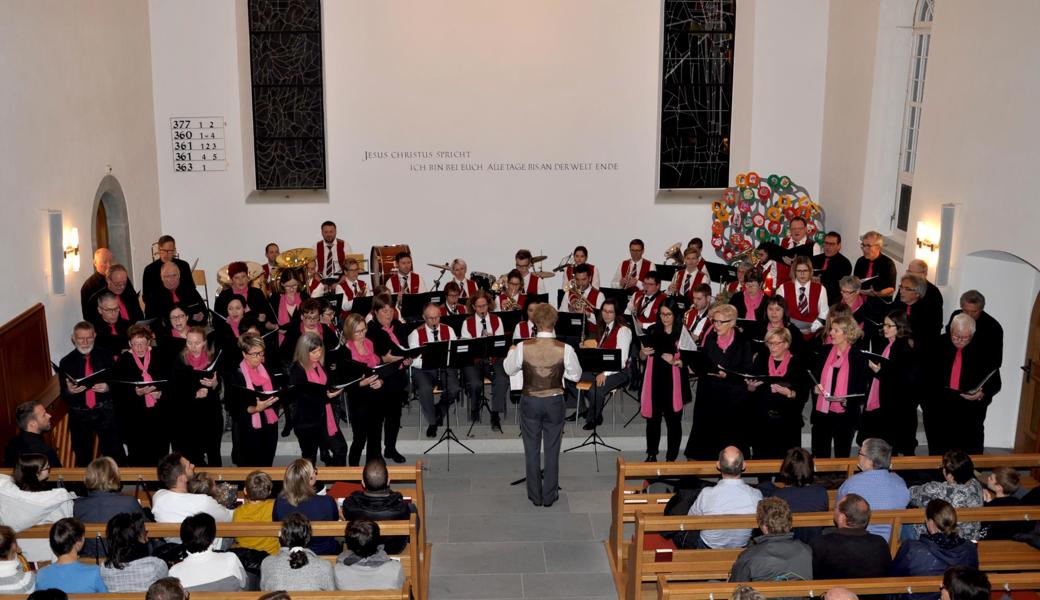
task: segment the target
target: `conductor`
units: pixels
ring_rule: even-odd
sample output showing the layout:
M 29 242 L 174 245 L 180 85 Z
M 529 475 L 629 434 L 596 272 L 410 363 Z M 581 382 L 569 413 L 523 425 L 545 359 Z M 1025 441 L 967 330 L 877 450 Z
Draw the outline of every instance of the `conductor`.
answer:
M 536 337 L 524 341 L 511 349 L 503 365 L 506 372 L 511 375 L 523 371 L 523 384 L 520 403 L 521 428 L 525 453 L 527 493 L 534 506 L 550 506 L 558 499 L 559 458 L 565 411 L 564 380 L 577 382 L 580 378 L 582 370 L 573 349 L 555 338 L 553 331 L 557 320 L 557 310 L 547 304 L 539 304 L 534 308 L 532 318 L 538 330 Z M 540 450 L 544 436 L 545 443 L 545 464 L 542 472 Z

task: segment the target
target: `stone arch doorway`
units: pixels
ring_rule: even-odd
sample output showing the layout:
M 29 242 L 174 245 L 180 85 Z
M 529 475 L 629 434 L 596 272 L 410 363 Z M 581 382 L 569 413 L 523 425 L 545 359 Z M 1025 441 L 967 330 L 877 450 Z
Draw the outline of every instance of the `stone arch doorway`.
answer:
M 132 262 L 131 240 L 127 210 L 126 200 L 118 180 L 113 175 L 106 175 L 100 183 L 94 196 L 92 215 L 93 225 L 92 254 L 99 248 L 107 248 L 113 253 L 113 262 L 124 265 L 130 274 L 134 273 Z

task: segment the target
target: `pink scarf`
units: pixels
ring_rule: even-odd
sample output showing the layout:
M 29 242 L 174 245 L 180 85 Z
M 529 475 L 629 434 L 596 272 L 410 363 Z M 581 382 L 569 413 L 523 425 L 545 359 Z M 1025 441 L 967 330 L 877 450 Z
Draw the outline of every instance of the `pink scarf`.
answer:
M 255 390 L 254 381 L 261 386 L 262 391 L 272 391 L 272 382 L 263 364 L 258 365 L 257 369 L 253 370 L 248 364 L 244 358 L 240 365 L 240 371 L 242 372 L 247 388 L 251 390 Z M 271 408 L 267 408 L 262 412 L 269 425 L 278 423 L 278 418 L 277 413 Z M 252 414 L 251 422 L 253 429 L 260 429 L 263 425 L 260 412 Z
M 171 332 L 171 336 L 175 338 L 182 339 L 186 339 L 186 334 L 182 333 L 176 329 L 172 329 Z
M 756 298 L 752 299 L 745 291 L 743 297 L 746 310 L 745 318 L 750 319 L 756 319 L 756 312 L 766 294 L 762 293 L 758 294 Z
M 288 308 L 291 307 L 297 307 L 299 303 L 299 295 L 294 295 L 293 302 L 290 302 L 287 294 L 282 294 L 279 299 L 278 316 L 277 315 L 279 325 L 285 325 L 290 321 L 291 317 Z M 278 335 L 279 339 L 279 346 L 284 340 L 285 334 L 280 331 Z
M 207 353 L 204 351 L 200 353 L 198 357 L 194 357 L 190 352 L 186 353 L 187 362 L 193 369 L 201 371 L 207 367 L 209 363 L 209 359 Z
M 393 330 L 392 323 L 390 326 L 384 326 L 380 325 L 389 336 L 393 342 L 399 346 L 402 346 L 399 340 L 395 334 Z
M 147 382 L 153 381 L 152 376 L 148 373 L 148 368 L 150 364 L 151 355 L 151 351 L 147 350 L 143 361 L 133 352 L 130 353 L 141 372 L 142 381 Z M 147 408 L 153 408 L 156 404 L 156 400 L 153 394 L 150 393 L 145 395 L 145 403 Z
M 650 418 L 653 414 L 652 391 L 652 379 L 655 360 L 651 357 L 646 362 L 645 372 L 640 401 L 641 407 L 641 415 L 645 418 Z M 672 366 L 672 408 L 674 412 L 680 412 L 682 409 L 682 402 L 680 376 L 679 367 Z M 675 346 L 678 347 L 678 341 Z
M 241 335 L 239 330 L 240 320 L 233 320 L 229 317 L 227 320 L 227 323 L 231 329 L 233 333 L 236 338 L 240 337 Z
M 851 313 L 855 313 L 864 303 L 864 298 L 861 294 L 857 294 L 856 300 L 853 303 L 849 308 Z
M 868 395 L 868 399 L 866 407 L 866 411 L 872 411 L 878 409 L 880 406 L 880 396 L 879 381 L 876 376 L 872 382 L 870 390 Z M 894 342 L 894 339 L 889 341 L 882 354 L 885 359 L 889 358 L 891 348 Z
M 730 347 L 733 342 L 735 338 L 735 330 L 731 329 L 729 333 L 724 336 L 717 335 L 717 344 L 720 349 L 724 352 Z
M 327 385 L 327 376 L 323 368 L 320 363 L 316 363 L 313 369 L 306 370 L 306 375 L 308 382 L 323 385 Z M 327 401 L 325 405 L 326 426 L 327 432 L 329 436 L 334 436 L 338 429 L 331 405 Z
M 779 365 L 774 365 L 774 360 L 771 355 L 767 360 L 768 372 L 769 377 L 785 377 L 792 355 L 788 350 L 784 357 L 780 362 Z
M 119 307 L 120 317 L 125 320 L 129 320 L 129 315 L 125 303 L 121 297 L 117 295 L 117 299 Z
M 380 363 L 380 358 L 375 354 L 373 342 L 366 338 L 363 342 L 364 355 L 360 354 L 355 342 L 351 342 L 349 346 L 353 360 L 365 364 L 372 369 Z
M 832 345 L 821 374 L 821 379 L 820 383 L 824 392 L 837 396 L 845 396 L 848 392 L 848 378 L 849 374 L 848 355 L 851 350 L 851 346 L 839 360 L 837 345 Z M 824 414 L 829 412 L 842 413 L 846 411 L 840 401 L 828 401 L 824 394 L 819 394 L 817 399 L 816 410 Z M 830 390 L 834 367 L 838 369 L 837 381 L 834 389 Z

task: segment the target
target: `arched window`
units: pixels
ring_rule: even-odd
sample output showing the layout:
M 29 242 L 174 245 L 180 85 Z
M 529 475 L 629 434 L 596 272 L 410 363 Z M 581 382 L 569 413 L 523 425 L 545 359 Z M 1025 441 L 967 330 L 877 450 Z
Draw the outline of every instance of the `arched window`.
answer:
M 926 72 L 935 0 L 919 0 L 914 15 L 911 59 L 905 104 L 899 162 L 899 191 L 896 203 L 895 218 L 897 230 L 907 231 L 913 183 L 913 175 L 915 170 L 917 145 L 923 105 Z

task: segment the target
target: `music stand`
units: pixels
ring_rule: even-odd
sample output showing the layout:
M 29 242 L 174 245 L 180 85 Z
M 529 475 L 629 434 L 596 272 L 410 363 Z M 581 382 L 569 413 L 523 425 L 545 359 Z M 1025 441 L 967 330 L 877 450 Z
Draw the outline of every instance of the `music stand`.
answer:
M 372 307 L 374 296 L 363 296 L 359 297 L 355 297 L 351 306 L 350 313 L 366 316 L 372 311 Z
M 522 310 L 517 310 L 513 311 L 496 311 L 492 313 L 500 319 L 502 323 L 504 333 L 511 337 L 514 330 L 519 323 L 526 318 L 526 312 Z
M 341 292 L 337 294 L 326 294 L 316 298 L 316 299 L 332 308 L 338 317 L 342 309 L 344 296 Z
M 621 354 L 621 349 L 589 348 L 582 348 L 577 351 L 578 361 L 582 366 L 583 371 L 589 371 L 597 373 L 609 371 L 622 371 Z M 564 450 L 564 453 L 591 445 L 593 446 L 597 472 L 599 472 L 598 457 L 598 445 L 620 452 L 619 448 L 607 444 L 598 434 L 598 425 L 593 420 L 593 430 L 582 443 Z M 578 391 L 579 395 L 578 402 L 580 407 L 580 398 L 583 390 L 579 386 Z
M 507 355 L 510 348 L 509 335 L 498 335 L 474 338 L 454 340 L 450 343 L 449 358 L 449 366 L 460 369 L 472 365 L 474 361 L 487 358 L 503 358 Z M 476 412 L 479 414 L 483 409 L 487 409 L 490 418 L 492 411 L 490 405 L 485 395 L 481 393 L 480 401 Z M 467 437 L 471 437 L 473 429 L 477 421 L 474 418 L 467 432 Z
M 538 303 L 549 303 L 549 293 L 544 293 L 542 294 L 533 294 L 527 295 L 527 302 L 529 303 L 533 302 Z
M 671 282 L 674 278 L 675 273 L 681 268 L 685 269 L 685 265 L 675 265 L 655 264 L 654 267 L 658 275 L 658 281 L 662 283 L 666 281 Z
M 585 331 L 586 315 L 582 313 L 560 311 L 555 326 L 555 333 L 557 337 L 566 340 L 576 340 L 581 339 Z
M 466 319 L 473 315 L 467 314 L 458 314 L 454 315 L 441 315 L 440 322 L 448 326 L 455 331 L 456 335 L 461 335 L 463 325 Z
M 401 311 L 402 319 L 423 319 L 423 309 L 428 303 L 440 304 L 444 303 L 444 291 L 435 291 L 415 294 L 403 294 L 401 301 Z
M 737 280 L 737 267 L 721 263 L 710 262 L 706 261 L 705 266 L 712 281 L 717 281 L 721 283 L 728 281 L 733 281 Z
M 452 341 L 439 341 L 425 344 L 420 351 L 423 364 L 422 370 L 433 368 L 438 369 L 438 379 L 445 382 L 444 372 L 449 368 L 453 368 L 450 363 Z M 451 420 L 449 416 L 445 420 L 445 429 L 437 441 L 426 450 L 425 455 L 442 443 L 446 443 L 447 453 L 447 470 L 450 470 L 450 443 L 453 441 L 472 454 L 476 454 L 474 450 L 462 443 L 451 428 Z

